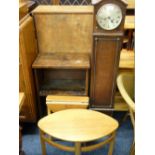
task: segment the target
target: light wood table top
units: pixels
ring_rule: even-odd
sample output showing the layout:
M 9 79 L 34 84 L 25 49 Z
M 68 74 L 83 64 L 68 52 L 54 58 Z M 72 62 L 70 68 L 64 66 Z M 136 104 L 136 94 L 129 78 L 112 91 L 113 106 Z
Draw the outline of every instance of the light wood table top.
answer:
M 20 92 L 19 95 L 19 113 L 21 109 L 25 99 L 25 94 L 22 92 Z
M 114 119 L 109 116 L 96 111 L 89 110 L 83 109 L 67 109 L 69 110 L 64 110 L 56 112 L 45 117 L 41 119 L 38 123 L 39 128 L 44 132 L 53 137 L 63 140 L 73 142 L 85 142 L 94 140 L 99 139 L 110 134 L 115 131 L 118 127 L 118 122 Z

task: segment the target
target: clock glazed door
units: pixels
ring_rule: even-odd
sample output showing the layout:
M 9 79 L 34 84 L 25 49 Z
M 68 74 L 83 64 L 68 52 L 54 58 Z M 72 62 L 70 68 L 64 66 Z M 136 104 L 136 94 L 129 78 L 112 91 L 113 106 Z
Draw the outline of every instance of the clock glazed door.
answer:
M 103 37 L 94 36 L 94 48 L 92 57 L 91 62 L 92 69 L 91 72 L 91 81 L 90 94 L 90 98 L 91 108 L 101 108 L 101 110 L 114 107 L 113 106 L 114 95 L 115 89 L 115 83 L 119 60 L 121 44 L 121 37 L 107 37 L 103 36 Z

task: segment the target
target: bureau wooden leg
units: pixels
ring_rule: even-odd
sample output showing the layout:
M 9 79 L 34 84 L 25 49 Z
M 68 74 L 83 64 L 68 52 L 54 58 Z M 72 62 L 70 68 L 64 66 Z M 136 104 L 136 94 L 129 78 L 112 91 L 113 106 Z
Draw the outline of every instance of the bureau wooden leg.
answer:
M 116 133 L 114 133 L 116 132 L 112 133 L 113 138 L 111 142 L 110 143 L 108 155 L 112 155 L 113 154 L 113 150 L 114 146 L 115 138 Z
M 40 139 L 42 151 L 42 155 L 46 155 L 46 145 L 44 139 L 41 137 L 45 135 L 44 134 L 40 129 Z
M 81 143 L 79 142 L 75 142 L 75 155 L 81 155 Z

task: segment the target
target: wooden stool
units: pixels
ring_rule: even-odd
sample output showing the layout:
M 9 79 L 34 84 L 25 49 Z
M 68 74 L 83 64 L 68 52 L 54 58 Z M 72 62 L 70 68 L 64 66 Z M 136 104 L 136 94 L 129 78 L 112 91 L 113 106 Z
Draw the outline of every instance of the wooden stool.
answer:
M 81 152 L 85 152 L 94 150 L 101 147 L 106 144 L 110 143 L 109 152 L 108 150 L 108 155 L 112 155 L 114 145 L 115 133 L 115 132 L 118 127 L 118 122 L 114 119 L 109 116 L 99 112 L 90 110 L 82 109 L 67 109 L 69 110 L 64 110 L 56 112 L 47 116 L 43 118 L 38 122 L 38 126 L 40 130 L 40 136 L 42 151 L 42 155 L 46 155 L 46 147 L 45 142 L 59 149 L 71 152 L 75 152 L 75 155 L 81 155 Z M 66 146 L 55 142 L 49 137 L 53 137 L 58 139 L 75 143 L 75 147 Z M 81 143 L 92 141 L 93 141 L 107 136 L 107 138 L 101 142 L 98 143 L 90 146 L 86 146 L 82 147 Z
M 49 95 L 46 97 L 47 113 L 50 114 L 52 112 L 54 112 L 67 109 L 86 109 L 88 106 L 89 101 L 89 97 L 83 96 L 61 96 Z

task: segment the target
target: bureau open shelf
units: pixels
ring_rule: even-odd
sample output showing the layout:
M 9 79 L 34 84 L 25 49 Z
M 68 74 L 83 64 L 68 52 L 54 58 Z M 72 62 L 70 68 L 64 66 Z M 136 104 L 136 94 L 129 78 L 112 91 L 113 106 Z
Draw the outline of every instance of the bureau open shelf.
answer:
M 39 53 L 32 66 L 34 70 L 36 85 L 38 97 L 39 105 L 39 112 L 41 112 L 42 111 L 40 97 L 45 97 L 48 95 L 56 95 L 83 96 L 87 96 L 88 94 L 88 78 L 90 65 L 89 54 L 81 53 Z
M 42 84 L 40 90 L 39 89 L 39 94 L 40 96 L 55 95 L 73 95 L 82 96 L 86 95 L 85 88 L 85 80 L 81 80 L 73 79 L 75 80 L 61 79 L 60 80 L 54 79 L 56 80 L 47 81 Z
M 52 69 L 89 69 L 90 67 L 89 54 L 81 53 L 39 53 L 37 57 L 32 66 L 35 69 L 49 68 Z

